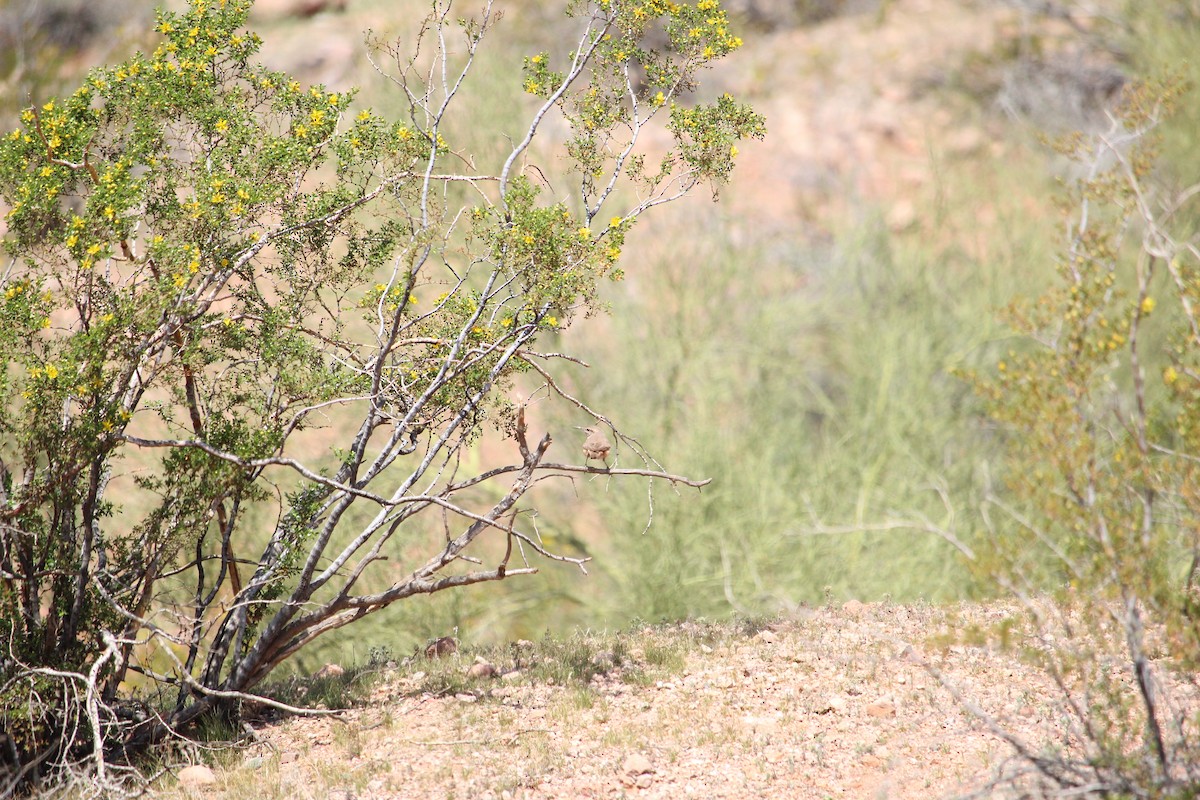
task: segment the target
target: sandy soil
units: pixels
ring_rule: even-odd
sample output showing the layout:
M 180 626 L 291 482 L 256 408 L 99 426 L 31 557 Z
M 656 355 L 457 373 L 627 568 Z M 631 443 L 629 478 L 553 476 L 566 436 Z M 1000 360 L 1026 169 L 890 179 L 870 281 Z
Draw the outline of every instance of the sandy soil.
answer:
M 1011 754 L 1010 748 L 951 694 L 950 685 L 1007 730 L 1036 745 L 1060 742 L 1063 712 L 1046 677 L 993 646 L 952 644 L 948 631 L 991 627 L 1012 610 L 1002 606 L 916 607 L 850 602 L 843 606 L 812 609 L 765 626 L 682 624 L 634 632 L 628 657 L 586 685 L 553 685 L 530 679 L 530 659 L 516 645 L 494 663 L 500 673 L 438 695 L 424 690 L 429 667 L 423 657 L 384 675 L 368 704 L 331 718 L 296 718 L 257 727 L 257 744 L 236 753 L 210 786 L 167 792 L 178 797 L 394 800 L 425 797 L 520 798 L 854 798 L 918 800 L 959 795 L 984 786 Z M 680 651 L 684 659 L 676 668 L 638 672 L 662 653 Z M 461 651 L 439 662 L 438 669 L 466 672 L 475 662 Z

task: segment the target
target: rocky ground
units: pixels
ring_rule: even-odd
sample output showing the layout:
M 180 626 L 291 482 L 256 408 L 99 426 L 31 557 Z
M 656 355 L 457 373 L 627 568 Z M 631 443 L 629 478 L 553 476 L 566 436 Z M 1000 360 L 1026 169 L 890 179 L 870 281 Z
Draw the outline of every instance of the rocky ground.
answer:
M 987 631 L 1013 610 L 996 604 L 943 608 L 850 602 L 840 607 L 821 607 L 768 623 L 686 623 L 634 631 L 621 638 L 579 640 L 597 674 L 587 681 L 548 677 L 546 661 L 570 660 L 566 649 L 548 653 L 540 643 L 520 643 L 489 655 L 489 667 L 475 667 L 476 679 L 464 678 L 477 661 L 470 652 L 385 666 L 363 706 L 322 718 L 293 718 L 256 726 L 249 747 L 216 755 L 223 768 L 195 770 L 160 798 L 377 800 L 426 797 L 509 798 L 848 798 L 929 800 L 979 790 L 1008 761 L 1012 751 L 989 724 L 963 707 L 966 699 L 1003 729 L 1037 746 L 1062 741 L 1060 695 L 1042 674 L 1001 651 L 982 634 L 969 646 L 957 635 L 968 629 Z M 1000 790 L 985 789 L 981 797 L 1006 797 Z

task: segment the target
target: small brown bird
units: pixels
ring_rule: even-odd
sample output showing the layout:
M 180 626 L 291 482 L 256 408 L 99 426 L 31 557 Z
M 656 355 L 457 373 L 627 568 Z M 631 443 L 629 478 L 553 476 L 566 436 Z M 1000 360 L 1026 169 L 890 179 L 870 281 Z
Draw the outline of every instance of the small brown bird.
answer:
M 596 428 L 588 427 L 584 429 L 587 436 L 583 444 L 583 450 L 585 457 L 585 462 L 595 459 L 600 460 L 607 466 L 607 458 L 611 448 L 611 444 L 603 432 Z

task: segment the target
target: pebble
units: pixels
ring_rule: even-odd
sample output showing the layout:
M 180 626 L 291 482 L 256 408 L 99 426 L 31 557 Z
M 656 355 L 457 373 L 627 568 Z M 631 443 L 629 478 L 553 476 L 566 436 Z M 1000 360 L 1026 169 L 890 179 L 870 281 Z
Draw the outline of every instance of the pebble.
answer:
M 867 705 L 865 709 L 867 715 L 879 719 L 895 717 L 897 712 L 895 705 L 889 702 L 881 702 Z
M 209 767 L 202 765 L 192 765 L 181 770 L 178 775 L 178 782 L 180 786 L 187 787 L 198 787 L 211 785 L 216 783 L 216 777 L 214 772 Z
M 474 664 L 468 669 L 467 674 L 468 678 L 475 679 L 481 679 L 494 678 L 499 674 L 497 669 L 490 663 L 483 662 Z
M 345 669 L 341 666 L 335 663 L 327 663 L 316 672 L 313 676 L 314 679 L 327 679 L 339 677 L 345 674 Z
M 654 771 L 653 765 L 647 757 L 640 753 L 633 753 L 626 758 L 623 764 L 622 770 L 626 775 L 635 776 L 651 773 Z

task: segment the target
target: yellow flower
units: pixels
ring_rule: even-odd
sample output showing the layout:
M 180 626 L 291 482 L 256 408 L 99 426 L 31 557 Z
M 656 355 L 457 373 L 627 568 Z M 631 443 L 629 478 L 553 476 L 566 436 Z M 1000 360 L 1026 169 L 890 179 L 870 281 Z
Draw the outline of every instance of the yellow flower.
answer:
M 310 114 L 310 120 L 314 125 L 318 125 L 322 123 L 326 116 L 326 112 L 319 109 L 315 109 Z
M 72 234 L 66 239 L 66 244 L 68 248 L 73 248 L 77 244 L 78 240 L 77 234 Z
M 662 106 L 665 102 L 665 96 L 662 91 L 658 91 L 655 96 L 653 102 L 654 106 Z
M 59 374 L 59 371 L 55 365 L 51 363 L 45 366 L 45 373 L 48 378 L 52 380 L 56 379 Z
M 1168 366 L 1163 373 L 1163 380 L 1165 384 L 1170 385 L 1174 384 L 1178 379 L 1179 375 L 1173 366 Z
M 546 318 L 547 324 L 555 328 L 558 324 L 558 320 L 556 316 L 551 315 Z
M 610 219 L 609 228 L 615 228 L 619 226 L 622 222 L 623 218 L 619 216 L 615 216 Z
M 357 120 L 364 122 L 372 118 L 372 113 L 368 110 L 364 110 L 357 115 Z
M 730 157 L 732 158 L 737 156 L 739 152 L 738 148 L 735 146 L 730 146 Z
M 97 243 L 93 243 L 87 250 L 88 255 L 95 255 L 99 253 L 101 246 Z
M 1140 307 L 1141 313 L 1148 316 L 1154 309 L 1156 304 L 1154 298 L 1147 296 L 1142 301 Z
M 215 127 L 218 132 L 225 133 L 228 129 L 228 122 L 223 118 L 217 121 Z
M 306 126 L 302 125 L 298 125 L 295 130 L 295 134 L 297 138 L 303 138 L 307 135 L 307 130 Z

